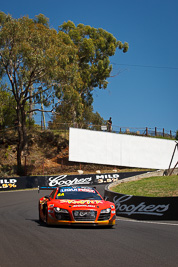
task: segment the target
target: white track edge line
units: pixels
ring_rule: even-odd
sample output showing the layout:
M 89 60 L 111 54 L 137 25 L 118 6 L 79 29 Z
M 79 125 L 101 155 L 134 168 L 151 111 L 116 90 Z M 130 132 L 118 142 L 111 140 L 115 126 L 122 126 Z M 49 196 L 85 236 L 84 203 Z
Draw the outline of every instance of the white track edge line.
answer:
M 150 221 L 146 221 L 138 220 L 140 221 L 136 220 L 128 219 L 129 220 L 123 219 L 117 219 L 115 220 L 120 221 L 130 222 L 139 223 L 152 224 L 163 225 L 178 226 L 178 222 L 177 224 L 170 223 L 158 222 Z

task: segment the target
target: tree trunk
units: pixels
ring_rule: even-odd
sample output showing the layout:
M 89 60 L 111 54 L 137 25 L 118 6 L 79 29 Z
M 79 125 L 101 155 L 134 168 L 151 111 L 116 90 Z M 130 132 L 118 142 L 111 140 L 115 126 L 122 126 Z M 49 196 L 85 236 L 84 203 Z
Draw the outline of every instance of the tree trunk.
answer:
M 31 112 L 33 108 L 32 93 L 32 87 L 30 87 L 29 90 L 30 97 L 29 100 L 29 129 L 31 129 L 32 122 L 33 118 L 33 113 Z
M 24 106 L 19 107 L 21 108 L 17 108 L 17 112 L 18 130 L 18 136 L 17 153 L 17 174 L 19 175 L 23 175 L 24 173 L 22 163 L 22 153 L 27 143 L 26 129 L 25 122 L 26 119 L 25 114 Z

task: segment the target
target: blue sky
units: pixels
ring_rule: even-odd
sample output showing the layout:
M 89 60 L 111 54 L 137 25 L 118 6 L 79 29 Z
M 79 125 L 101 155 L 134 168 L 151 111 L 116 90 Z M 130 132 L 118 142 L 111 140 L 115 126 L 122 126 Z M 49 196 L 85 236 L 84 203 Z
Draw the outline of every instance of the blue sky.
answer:
M 178 0 L 129 0 L 125 1 L 115 0 L 105 1 L 107 0 L 91 0 L 86 2 L 82 0 L 70 0 L 66 1 L 56 0 L 41 0 L 28 2 L 20 0 L 9 0 L 1 2 L 0 10 L 6 13 L 10 13 L 13 17 L 18 18 L 24 15 L 28 15 L 32 18 L 41 13 L 50 19 L 50 25 L 57 30 L 58 26 L 64 22 L 70 20 L 77 24 L 82 23 L 97 28 L 102 28 L 113 34 L 118 40 L 129 43 L 129 50 L 125 54 L 118 50 L 110 60 L 113 65 L 113 77 L 108 79 L 109 84 L 106 90 L 94 89 L 94 111 L 98 111 L 103 118 L 107 120 L 111 115 L 114 126 L 123 127 L 133 127 L 140 128 L 148 127 L 175 131 L 178 130 L 178 30 Z

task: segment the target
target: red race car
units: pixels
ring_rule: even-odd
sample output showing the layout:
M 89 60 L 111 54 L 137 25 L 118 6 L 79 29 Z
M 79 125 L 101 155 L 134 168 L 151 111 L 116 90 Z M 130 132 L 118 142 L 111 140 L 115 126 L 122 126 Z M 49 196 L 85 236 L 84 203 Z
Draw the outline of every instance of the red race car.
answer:
M 116 214 L 115 207 L 114 203 L 104 200 L 99 193 L 95 188 L 79 186 L 72 186 L 70 187 L 58 187 L 53 190 L 49 196 L 42 197 L 39 202 L 39 220 L 44 222 L 48 225 L 57 224 L 67 225 L 82 224 L 86 225 L 105 226 L 111 227 L 115 225 Z

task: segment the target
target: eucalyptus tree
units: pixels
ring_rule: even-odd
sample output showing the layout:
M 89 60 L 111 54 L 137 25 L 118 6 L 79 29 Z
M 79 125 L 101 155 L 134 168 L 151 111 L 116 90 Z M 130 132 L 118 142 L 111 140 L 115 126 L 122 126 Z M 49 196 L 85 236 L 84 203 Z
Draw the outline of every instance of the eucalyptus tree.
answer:
M 0 79 L 0 130 L 3 129 L 5 129 L 8 125 L 8 127 L 12 127 L 14 126 L 14 122 L 16 118 L 15 109 L 15 102 L 13 97 L 11 93 L 7 91 L 7 87 L 5 83 L 4 85 Z
M 101 28 L 97 29 L 93 27 L 80 24 L 76 26 L 72 21 L 68 21 L 59 26 L 59 31 L 66 33 L 71 39 L 77 47 L 78 63 L 79 67 L 79 71 L 82 82 L 75 89 L 78 93 L 80 101 L 82 100 L 83 107 L 83 111 L 88 107 L 92 105 L 93 101 L 93 92 L 94 88 L 105 89 L 107 88 L 108 83 L 107 79 L 111 76 L 112 66 L 110 62 L 110 57 L 114 55 L 117 49 L 121 49 L 124 53 L 128 51 L 128 43 L 123 43 L 115 38 L 112 34 Z M 75 106 L 69 106 L 68 109 L 73 108 Z M 82 117 L 80 112 L 81 119 Z
M 22 152 L 25 148 L 27 143 L 26 120 L 28 112 L 33 112 L 34 110 L 26 111 L 25 107 L 30 99 L 37 99 L 42 92 L 44 100 L 49 101 L 54 98 L 54 91 L 62 86 L 67 90 L 66 84 L 69 84 L 70 77 L 74 78 L 76 71 L 76 56 L 75 47 L 68 35 L 63 32 L 58 32 L 54 29 L 50 28 L 46 17 L 41 14 L 34 19 L 31 19 L 27 16 L 16 19 L 11 16 L 11 15 L 0 12 L 0 66 L 1 74 L 4 77 L 8 78 L 10 90 L 14 97 L 16 105 L 16 117 L 18 124 L 17 164 L 19 172 L 21 170 L 22 158 Z

